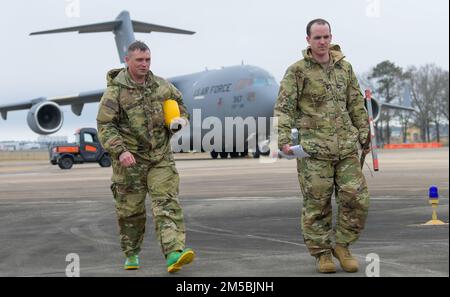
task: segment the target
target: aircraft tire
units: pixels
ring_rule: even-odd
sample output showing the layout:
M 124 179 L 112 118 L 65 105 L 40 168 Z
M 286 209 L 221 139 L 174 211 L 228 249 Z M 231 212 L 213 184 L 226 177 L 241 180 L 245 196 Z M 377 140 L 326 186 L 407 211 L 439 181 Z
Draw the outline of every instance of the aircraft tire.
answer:
M 239 155 L 240 158 L 246 158 L 248 155 L 248 150 L 243 151 L 245 152 L 240 152 Z
M 253 158 L 257 159 L 260 158 L 261 153 L 258 146 L 256 146 L 256 150 L 253 152 L 252 153 Z
M 240 155 L 240 153 L 236 152 L 231 152 L 230 155 L 231 158 L 238 158 Z

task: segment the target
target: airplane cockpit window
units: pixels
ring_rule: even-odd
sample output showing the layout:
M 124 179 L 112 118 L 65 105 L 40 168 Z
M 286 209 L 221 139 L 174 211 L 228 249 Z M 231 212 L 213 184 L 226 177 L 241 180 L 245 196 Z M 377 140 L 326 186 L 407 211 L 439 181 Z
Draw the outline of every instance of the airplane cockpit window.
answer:
M 257 78 L 253 79 L 253 85 L 256 86 L 265 86 L 267 85 L 267 81 L 266 78 Z
M 274 85 L 276 83 L 274 79 L 271 77 L 258 77 L 253 79 L 253 86 L 265 86 Z
M 268 80 L 268 84 L 271 85 L 276 85 L 276 80 L 272 77 L 270 77 L 266 80 Z
M 240 79 L 236 85 L 236 90 L 240 90 L 253 86 L 266 86 L 275 85 L 276 83 L 275 79 L 272 77 L 255 77 L 257 78 L 247 79 Z

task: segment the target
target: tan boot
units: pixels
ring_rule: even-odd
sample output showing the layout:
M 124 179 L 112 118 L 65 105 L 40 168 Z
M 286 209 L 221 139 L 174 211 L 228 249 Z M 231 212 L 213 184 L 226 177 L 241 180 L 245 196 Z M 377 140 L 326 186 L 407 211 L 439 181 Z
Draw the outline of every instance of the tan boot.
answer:
M 357 272 L 359 267 L 359 264 L 357 260 L 351 254 L 347 246 L 336 244 L 335 248 L 333 250 L 333 255 L 338 259 L 343 270 L 347 272 Z
M 316 262 L 318 272 L 323 273 L 335 273 L 336 271 L 336 267 L 333 261 L 331 254 L 331 252 L 325 252 L 316 257 L 317 264 Z

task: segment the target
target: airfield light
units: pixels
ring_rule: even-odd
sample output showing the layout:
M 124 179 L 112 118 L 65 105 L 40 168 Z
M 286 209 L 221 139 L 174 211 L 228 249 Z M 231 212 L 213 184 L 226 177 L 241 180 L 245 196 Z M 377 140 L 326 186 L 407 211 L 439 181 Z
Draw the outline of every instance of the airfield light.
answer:
M 429 189 L 429 202 L 431 205 L 433 209 L 432 215 L 432 219 L 423 225 L 446 225 L 446 224 L 437 218 L 437 209 L 439 202 L 439 194 L 438 187 L 436 186 L 431 186 Z
M 438 204 L 439 202 L 439 195 L 438 188 L 435 186 L 431 186 L 429 189 L 429 199 L 431 204 Z

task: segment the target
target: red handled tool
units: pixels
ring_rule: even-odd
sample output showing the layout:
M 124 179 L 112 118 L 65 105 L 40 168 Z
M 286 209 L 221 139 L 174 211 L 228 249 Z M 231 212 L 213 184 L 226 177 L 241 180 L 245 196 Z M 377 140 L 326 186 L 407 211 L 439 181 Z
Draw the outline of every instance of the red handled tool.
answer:
M 369 145 L 371 149 L 372 154 L 373 164 L 374 171 L 379 171 L 379 164 L 377 151 L 376 136 L 374 125 L 372 106 L 372 97 L 371 90 L 367 89 L 369 90 L 365 90 L 365 97 L 368 114 L 369 117 L 370 139 Z

